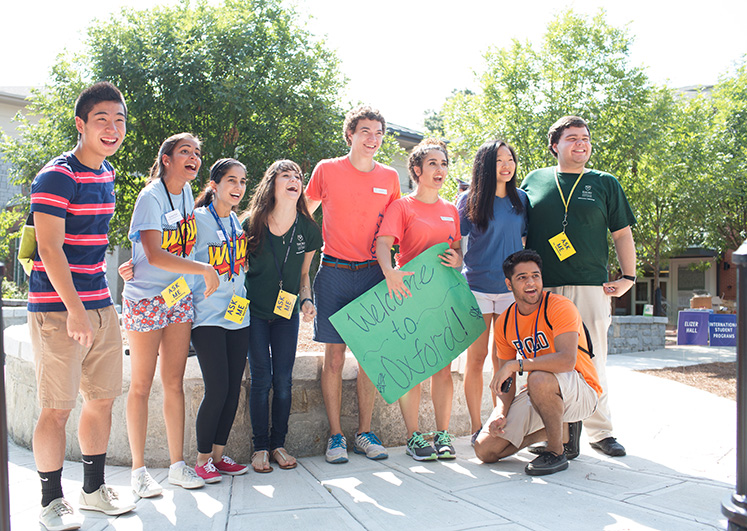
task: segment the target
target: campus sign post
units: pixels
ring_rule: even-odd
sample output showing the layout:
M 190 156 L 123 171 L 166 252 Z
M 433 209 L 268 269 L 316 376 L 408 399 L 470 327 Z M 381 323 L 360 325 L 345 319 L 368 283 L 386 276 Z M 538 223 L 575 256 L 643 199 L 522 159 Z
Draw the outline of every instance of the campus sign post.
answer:
M 737 431 L 736 476 L 736 491 L 722 503 L 722 512 L 729 520 L 728 531 L 747 531 L 747 384 L 747 239 L 732 256 L 732 261 L 737 268 L 738 291 L 737 296 L 738 303 L 737 316 Z

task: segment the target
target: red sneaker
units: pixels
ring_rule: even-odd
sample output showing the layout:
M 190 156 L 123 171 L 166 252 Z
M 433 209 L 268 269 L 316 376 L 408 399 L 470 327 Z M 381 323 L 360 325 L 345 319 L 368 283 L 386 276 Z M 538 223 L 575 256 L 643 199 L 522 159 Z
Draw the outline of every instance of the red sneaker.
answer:
M 224 455 L 219 463 L 215 463 L 214 468 L 216 468 L 220 473 L 230 475 L 241 475 L 247 472 L 249 468 L 245 465 L 238 464 L 229 457 Z
M 195 471 L 199 477 L 200 477 L 207 483 L 216 483 L 221 481 L 221 476 L 213 462 L 212 458 L 208 458 L 208 462 L 201 466 L 196 464 L 195 467 Z

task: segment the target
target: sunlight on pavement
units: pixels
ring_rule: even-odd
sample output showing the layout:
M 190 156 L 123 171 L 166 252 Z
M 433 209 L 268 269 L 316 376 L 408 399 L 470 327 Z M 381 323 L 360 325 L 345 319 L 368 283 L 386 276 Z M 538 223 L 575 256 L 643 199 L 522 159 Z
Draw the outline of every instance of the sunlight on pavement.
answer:
M 339 479 L 324 481 L 321 484 L 326 487 L 330 486 L 339 488 L 350 495 L 355 503 L 369 503 L 386 513 L 396 516 L 406 516 L 402 512 L 387 508 L 381 505 L 368 495 L 357 489 L 358 486 L 362 484 L 362 482 L 356 478 L 341 478 Z
M 271 485 L 256 485 L 252 487 L 261 494 L 269 498 L 273 498 L 275 487 Z
M 396 475 L 392 472 L 378 472 L 373 474 L 373 475 L 382 479 L 393 485 L 398 486 L 402 485 L 402 480 L 396 477 Z
M 440 464 L 459 474 L 461 474 L 471 478 L 477 479 L 475 475 L 466 468 L 456 462 L 446 462 L 440 461 Z
M 216 514 L 223 510 L 224 506 L 223 504 L 211 496 L 206 492 L 195 492 L 193 495 L 195 499 L 198 510 L 211 519 Z

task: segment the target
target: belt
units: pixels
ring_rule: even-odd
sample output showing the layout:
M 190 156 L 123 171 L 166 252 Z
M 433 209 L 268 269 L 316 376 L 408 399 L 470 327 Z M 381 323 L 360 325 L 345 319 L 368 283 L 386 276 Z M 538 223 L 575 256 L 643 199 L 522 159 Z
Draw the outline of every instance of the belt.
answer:
M 354 271 L 371 267 L 378 264 L 377 260 L 369 260 L 361 262 L 348 261 L 335 258 L 334 257 L 324 256 L 321 261 L 322 265 L 323 265 L 340 269 L 346 269 Z

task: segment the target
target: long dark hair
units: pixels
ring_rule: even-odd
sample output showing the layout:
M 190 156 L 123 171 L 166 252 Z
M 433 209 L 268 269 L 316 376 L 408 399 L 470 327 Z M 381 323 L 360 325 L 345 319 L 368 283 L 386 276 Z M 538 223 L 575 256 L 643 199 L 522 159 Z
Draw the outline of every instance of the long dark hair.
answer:
M 296 206 L 296 211 L 311 221 L 315 223 L 309 212 L 304 194 L 303 174 L 298 164 L 290 160 L 278 160 L 271 164 L 264 174 L 263 178 L 256 188 L 248 208 L 239 218 L 248 237 L 247 248 L 247 255 L 251 255 L 260 250 L 265 238 L 269 215 L 274 209 L 276 205 L 275 192 L 276 176 L 285 171 L 295 172 L 299 175 L 301 187 L 300 193 Z
M 150 169 L 150 173 L 146 183 L 146 185 L 158 179 L 162 179 L 166 173 L 166 169 L 163 163 L 163 155 L 167 155 L 170 157 L 179 142 L 185 139 L 190 139 L 196 142 L 199 148 L 201 146 L 201 142 L 199 138 L 190 133 L 185 132 L 170 136 L 162 143 L 154 163 Z
M 481 231 L 486 230 L 489 223 L 493 218 L 493 202 L 495 198 L 497 183 L 496 161 L 499 148 L 505 146 L 510 152 L 518 169 L 518 162 L 514 148 L 503 140 L 494 140 L 482 144 L 476 153 L 472 173 L 472 181 L 468 192 L 466 212 L 467 218 Z M 525 210 L 517 191 L 516 182 L 516 170 L 510 181 L 506 182 L 506 192 L 516 213 L 520 214 Z
M 246 168 L 244 164 L 237 160 L 232 158 L 223 158 L 216 161 L 210 168 L 210 181 L 214 181 L 217 185 L 221 181 L 223 177 L 232 167 L 237 166 L 241 168 L 246 174 Z M 201 193 L 195 200 L 195 208 L 209 205 L 214 199 L 215 193 L 209 182 Z

